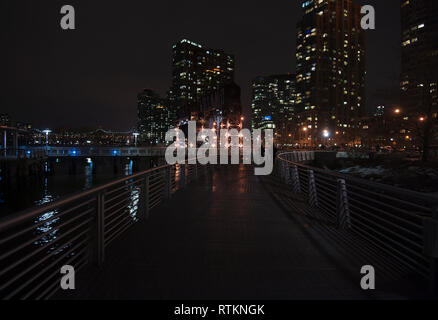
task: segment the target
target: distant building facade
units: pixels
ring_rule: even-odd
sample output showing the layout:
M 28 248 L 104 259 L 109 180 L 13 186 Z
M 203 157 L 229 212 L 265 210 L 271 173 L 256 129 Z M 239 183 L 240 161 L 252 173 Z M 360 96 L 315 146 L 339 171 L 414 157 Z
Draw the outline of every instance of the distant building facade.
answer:
M 434 0 L 401 0 L 402 36 L 401 101 L 401 107 L 405 113 L 410 113 L 428 109 L 430 105 L 435 111 L 438 107 L 438 29 L 438 1 Z
M 200 110 L 200 99 L 207 94 L 234 82 L 234 56 L 221 50 L 208 49 L 194 42 L 184 39 L 173 46 L 172 85 L 169 94 L 169 99 L 175 114 L 178 119 L 188 119 L 193 116 L 196 117 Z
M 291 140 L 292 134 L 296 126 L 295 119 L 295 75 L 287 74 L 282 75 L 274 75 L 262 77 L 258 77 L 252 81 L 252 125 L 253 129 L 275 129 L 277 137 L 282 138 L 287 137 L 287 140 Z
M 207 92 L 200 98 L 200 118 L 202 126 L 206 128 L 236 128 L 240 126 L 241 122 L 242 109 L 241 98 L 241 88 L 233 82 L 220 86 L 218 89 Z
M 296 85 L 297 141 L 301 146 L 314 146 L 348 142 L 348 131 L 355 130 L 359 118 L 365 114 L 365 40 L 364 31 L 360 25 L 361 18 L 360 5 L 355 3 L 351 0 L 304 0 L 301 2 L 304 15 L 302 19 L 298 24 Z
M 168 106 L 165 100 L 160 97 L 157 93 L 150 89 L 146 89 L 138 95 L 138 120 L 139 142 L 148 145 L 156 145 L 165 143 L 165 135 L 171 126 L 171 118 Z
M 400 115 L 407 119 L 406 124 L 401 131 L 405 131 L 405 140 L 412 140 L 412 145 L 423 152 L 423 160 L 427 161 L 429 153 L 437 154 L 438 146 L 438 0 L 401 0 L 402 40 L 401 46 L 402 56 L 401 79 L 401 94 Z
M 10 122 L 10 116 L 7 114 L 4 113 L 0 114 L 0 125 L 3 126 L 8 126 Z

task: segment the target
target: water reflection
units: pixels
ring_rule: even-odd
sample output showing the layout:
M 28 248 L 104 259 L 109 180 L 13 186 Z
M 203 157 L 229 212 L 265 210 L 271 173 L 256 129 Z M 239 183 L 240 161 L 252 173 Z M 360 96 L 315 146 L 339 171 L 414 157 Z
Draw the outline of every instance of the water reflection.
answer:
M 45 213 L 39 216 L 34 222 L 37 224 L 46 221 L 46 222 L 36 228 L 38 234 L 43 234 L 45 235 L 35 242 L 36 245 L 42 245 L 46 244 L 55 240 L 58 232 L 57 228 L 52 232 L 49 231 L 53 230 L 57 223 L 61 219 L 54 217 L 58 212 L 57 210 L 53 210 Z M 36 201 L 34 204 L 38 206 L 55 201 L 57 197 L 50 193 L 48 189 L 48 179 L 47 176 L 44 180 L 44 194 L 41 200 Z M 55 248 L 51 248 L 50 252 L 51 251 Z
M 138 220 L 138 214 L 140 195 L 140 191 L 141 191 L 140 187 L 135 187 L 131 186 L 130 201 L 129 205 L 128 206 L 128 210 L 129 214 L 133 221 L 133 222 L 137 222 Z

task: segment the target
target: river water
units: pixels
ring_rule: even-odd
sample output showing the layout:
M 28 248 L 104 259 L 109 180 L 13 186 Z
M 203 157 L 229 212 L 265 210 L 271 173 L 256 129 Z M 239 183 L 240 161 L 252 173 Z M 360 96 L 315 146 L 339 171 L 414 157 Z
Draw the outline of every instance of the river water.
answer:
M 55 201 L 63 196 L 92 188 L 133 173 L 133 168 L 132 161 L 125 164 L 118 173 L 114 173 L 111 169 L 106 172 L 93 173 L 93 162 L 89 161 L 85 166 L 83 172 L 73 175 L 64 173 L 46 174 L 38 177 L 34 176 L 29 177 L 13 178 L 7 181 L 0 170 L 0 218 L 32 207 Z

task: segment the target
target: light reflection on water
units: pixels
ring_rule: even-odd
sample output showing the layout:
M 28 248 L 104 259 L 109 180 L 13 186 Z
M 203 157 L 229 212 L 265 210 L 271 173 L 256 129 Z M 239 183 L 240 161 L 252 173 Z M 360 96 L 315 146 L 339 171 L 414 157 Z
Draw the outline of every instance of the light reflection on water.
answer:
M 37 234 L 43 234 L 45 235 L 33 243 L 38 246 L 43 246 L 49 243 L 53 243 L 57 239 L 59 232 L 58 225 L 61 221 L 61 218 L 55 216 L 60 212 L 57 210 L 52 210 L 40 215 L 34 222 L 36 224 L 43 222 L 45 222 L 36 228 Z M 130 184 L 130 195 L 129 204 L 127 207 L 128 213 L 134 222 L 138 222 L 138 213 L 141 188 Z M 48 180 L 47 176 L 44 180 L 43 190 L 44 190 L 42 198 L 34 202 L 35 206 L 43 205 L 57 200 L 60 197 L 53 192 L 51 192 L 48 186 Z M 87 159 L 87 164 L 85 168 L 85 177 L 83 189 L 90 189 L 93 185 L 93 163 L 91 159 Z M 131 160 L 124 168 L 125 177 L 133 174 L 133 161 Z M 54 244 L 53 246 L 49 246 L 47 250 L 49 252 L 56 250 L 58 245 Z M 58 249 L 57 254 L 63 251 L 72 245 L 68 244 L 63 247 Z M 126 182 L 131 183 L 132 179 Z

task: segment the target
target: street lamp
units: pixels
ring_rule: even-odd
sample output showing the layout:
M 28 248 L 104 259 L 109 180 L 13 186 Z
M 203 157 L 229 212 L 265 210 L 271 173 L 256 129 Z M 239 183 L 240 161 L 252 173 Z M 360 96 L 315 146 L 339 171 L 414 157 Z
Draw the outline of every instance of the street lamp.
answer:
M 134 139 L 135 147 L 137 147 L 137 139 L 140 134 L 135 132 L 134 134 L 133 132 Z
M 395 115 L 396 114 L 400 114 L 401 112 L 402 111 L 398 108 L 394 110 Z
M 46 137 L 46 145 L 50 144 L 49 143 L 49 138 L 48 140 L 49 134 L 49 133 L 53 132 L 52 131 L 48 129 L 44 130 L 41 132 L 45 133 Z

